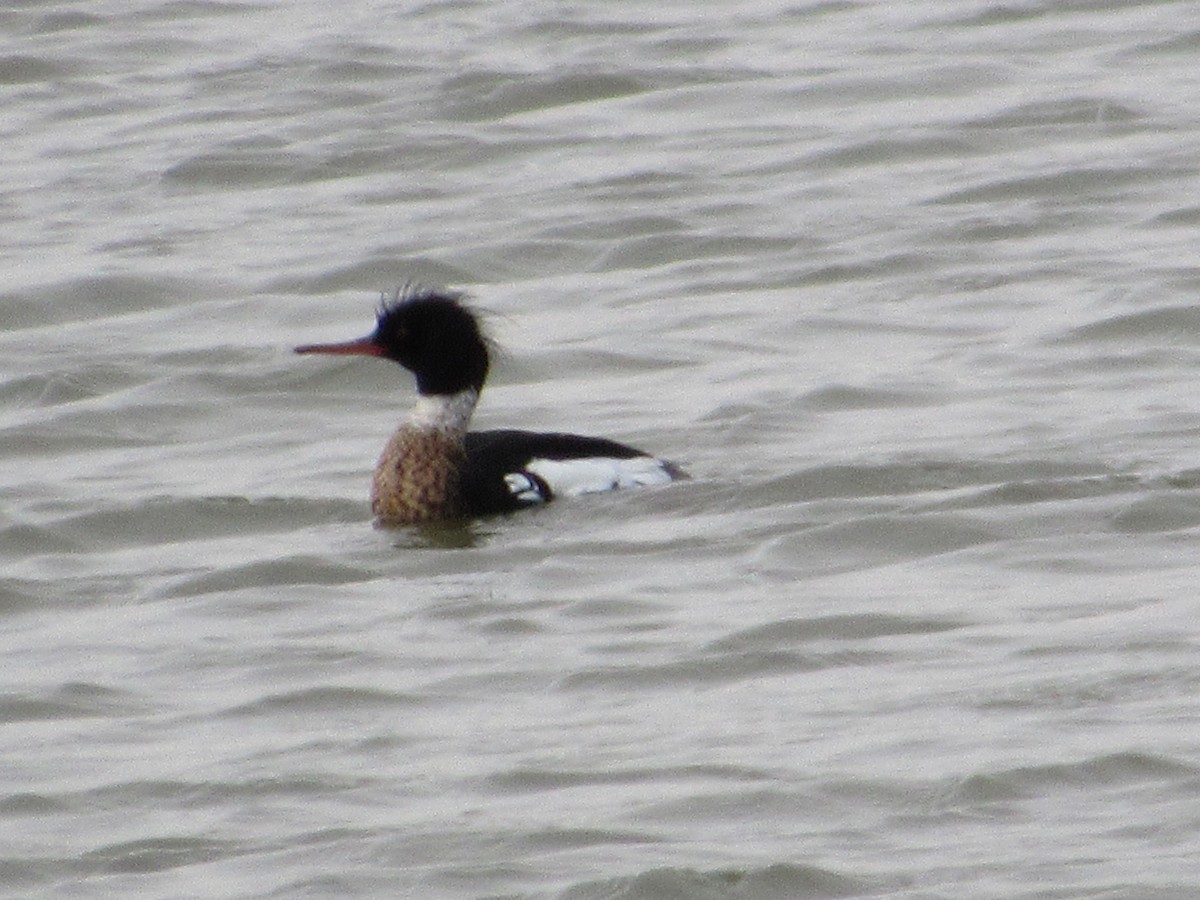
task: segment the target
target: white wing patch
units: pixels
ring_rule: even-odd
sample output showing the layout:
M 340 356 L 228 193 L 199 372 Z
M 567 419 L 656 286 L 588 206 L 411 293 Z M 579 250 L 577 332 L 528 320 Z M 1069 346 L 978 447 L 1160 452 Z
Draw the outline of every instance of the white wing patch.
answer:
M 523 472 L 505 474 L 504 480 L 510 492 L 516 500 L 526 504 L 543 503 L 548 500 L 541 487 L 535 480 Z
M 629 487 L 666 484 L 673 480 L 666 463 L 653 457 L 643 456 L 625 459 L 597 457 L 563 460 L 534 459 L 524 468 L 546 483 L 555 496 L 575 496 Z M 513 485 L 510 476 L 506 476 L 511 491 Z M 535 492 L 536 483 L 526 478 Z

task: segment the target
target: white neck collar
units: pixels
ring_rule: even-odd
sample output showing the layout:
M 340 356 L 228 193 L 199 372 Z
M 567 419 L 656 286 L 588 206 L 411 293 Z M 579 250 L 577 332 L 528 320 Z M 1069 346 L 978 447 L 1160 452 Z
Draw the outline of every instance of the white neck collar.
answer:
M 410 413 L 407 421 L 409 425 L 418 428 L 461 433 L 465 433 L 474 409 L 480 396 L 474 388 L 469 388 L 461 392 L 449 395 L 420 395 Z

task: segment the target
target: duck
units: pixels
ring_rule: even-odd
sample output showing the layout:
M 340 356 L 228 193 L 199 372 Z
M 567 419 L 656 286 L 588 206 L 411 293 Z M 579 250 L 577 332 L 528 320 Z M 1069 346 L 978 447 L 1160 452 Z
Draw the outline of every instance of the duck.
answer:
M 490 516 L 543 505 L 559 497 L 574 496 L 636 486 L 662 485 L 688 477 L 678 465 L 612 439 L 561 432 L 539 432 L 511 429 L 473 431 L 468 429 L 490 370 L 492 344 L 477 314 L 460 293 L 422 286 L 408 286 L 380 300 L 374 330 L 364 338 L 338 343 L 315 343 L 295 347 L 296 354 L 376 356 L 399 364 L 415 377 L 417 396 L 413 407 L 383 448 L 373 475 L 370 496 L 375 522 L 385 526 L 421 525 Z

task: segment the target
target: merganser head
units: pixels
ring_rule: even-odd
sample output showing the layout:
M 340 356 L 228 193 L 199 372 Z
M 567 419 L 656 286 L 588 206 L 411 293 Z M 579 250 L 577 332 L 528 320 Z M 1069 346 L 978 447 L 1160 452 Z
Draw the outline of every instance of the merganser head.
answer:
M 426 288 L 407 288 L 382 302 L 378 312 L 375 331 L 363 338 L 343 343 L 306 345 L 295 348 L 297 353 L 312 353 L 377 356 L 395 361 L 414 373 L 418 391 L 421 395 L 452 395 L 470 389 L 480 392 L 489 370 L 488 344 L 475 314 L 461 302 L 460 295 Z

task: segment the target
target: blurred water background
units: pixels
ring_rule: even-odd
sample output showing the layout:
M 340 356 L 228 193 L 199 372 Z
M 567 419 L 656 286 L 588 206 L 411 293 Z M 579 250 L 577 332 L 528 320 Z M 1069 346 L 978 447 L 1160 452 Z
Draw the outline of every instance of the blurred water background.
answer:
M 803 897 L 1196 897 L 1200 891 L 1200 377 L 1200 25 L 1194 3 L 1057 0 L 642 2 L 19 0 L 0 9 L 0 402 L 0 893 L 21 898 L 357 897 L 762 900 Z M 389 531 L 372 528 L 365 499 L 373 459 L 414 395 L 407 373 L 384 363 L 295 358 L 294 343 L 351 338 L 369 330 L 378 293 L 411 279 L 469 291 L 504 349 L 477 420 L 481 426 L 564 429 L 624 439 L 684 463 L 695 479 L 451 528 Z

